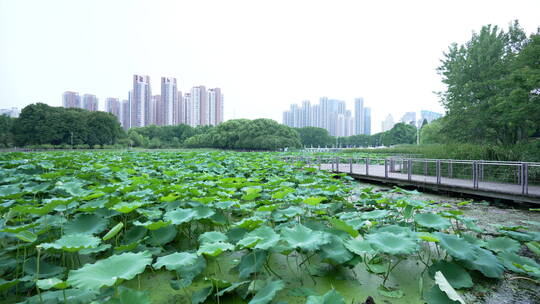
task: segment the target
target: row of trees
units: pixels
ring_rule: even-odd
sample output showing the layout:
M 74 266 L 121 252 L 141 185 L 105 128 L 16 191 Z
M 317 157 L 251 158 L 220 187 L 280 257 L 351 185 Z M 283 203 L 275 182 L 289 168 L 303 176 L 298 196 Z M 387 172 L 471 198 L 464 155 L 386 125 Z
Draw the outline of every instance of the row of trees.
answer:
M 116 117 L 111 114 L 103 112 L 93 112 L 80 109 L 52 107 L 42 103 L 37 103 L 25 107 L 18 118 L 11 118 L 5 115 L 0 115 L 0 147 L 18 146 L 64 147 L 76 146 L 89 147 L 117 145 L 125 147 L 130 146 L 148 148 L 210 148 L 233 149 L 262 150 L 274 150 L 287 147 L 291 148 L 300 147 L 301 143 L 298 133 L 293 129 L 269 119 L 260 119 L 250 120 L 244 119 L 230 120 L 215 127 L 211 126 L 204 126 L 192 127 L 187 125 L 165 126 L 151 126 L 130 129 L 127 133 L 122 129 Z
M 125 134 L 115 116 L 111 114 L 103 112 L 92 112 L 80 109 L 65 108 L 59 107 L 52 107 L 42 103 L 37 103 L 25 107 L 18 118 L 10 118 L 4 115 L 0 119 L 0 145 L 5 147 L 12 146 L 53 145 L 57 146 L 76 145 L 83 145 L 91 147 L 99 145 L 115 145 L 120 139 L 125 138 Z
M 302 145 L 308 147 L 343 146 L 369 147 L 384 146 L 390 146 L 400 144 L 412 144 L 416 142 L 417 130 L 415 126 L 403 123 L 398 123 L 390 130 L 372 135 L 355 135 L 347 137 L 337 137 L 330 136 L 327 130 L 315 127 L 307 127 L 294 129 L 299 133 Z
M 438 71 L 447 87 L 447 90 L 439 93 L 442 105 L 446 108 L 446 114 L 436 127 L 438 131 L 431 128 L 433 132 L 437 131 L 440 142 L 464 142 L 482 144 L 510 145 L 540 137 L 540 29 L 528 37 L 516 20 L 505 32 L 496 26 L 483 26 L 479 33 L 474 33 L 471 39 L 463 45 L 452 44 L 442 60 Z

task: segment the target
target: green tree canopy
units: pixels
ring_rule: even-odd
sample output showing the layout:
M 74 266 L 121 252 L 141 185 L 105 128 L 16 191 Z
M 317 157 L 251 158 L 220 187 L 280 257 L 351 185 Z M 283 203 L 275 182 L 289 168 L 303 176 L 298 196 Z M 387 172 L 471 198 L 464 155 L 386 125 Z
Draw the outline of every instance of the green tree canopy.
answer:
M 328 145 L 332 145 L 334 141 L 332 137 L 326 129 L 315 127 L 304 127 L 302 128 L 297 128 L 295 129 L 299 134 L 302 146 L 309 147 L 324 147 Z

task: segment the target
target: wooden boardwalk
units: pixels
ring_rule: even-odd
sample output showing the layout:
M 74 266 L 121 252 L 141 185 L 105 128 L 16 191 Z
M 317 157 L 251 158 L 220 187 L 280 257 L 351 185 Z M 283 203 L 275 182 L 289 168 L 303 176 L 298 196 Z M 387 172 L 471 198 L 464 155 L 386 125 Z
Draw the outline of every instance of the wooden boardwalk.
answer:
M 335 172 L 340 172 L 347 173 L 355 179 L 385 183 L 403 186 L 411 186 L 439 191 L 444 191 L 490 198 L 509 200 L 519 202 L 524 202 L 540 204 L 540 186 L 536 185 L 528 185 L 527 189 L 528 193 L 524 194 L 520 184 L 503 183 L 483 181 L 479 181 L 476 188 L 472 179 L 465 179 L 441 177 L 439 183 L 436 176 L 411 174 L 410 179 L 408 173 L 396 172 L 391 172 L 385 173 L 385 165 L 370 165 L 367 173 L 366 166 L 361 164 L 353 164 L 351 169 L 350 163 L 340 163 L 339 165 L 325 164 L 321 164 L 321 170 L 332 170 Z

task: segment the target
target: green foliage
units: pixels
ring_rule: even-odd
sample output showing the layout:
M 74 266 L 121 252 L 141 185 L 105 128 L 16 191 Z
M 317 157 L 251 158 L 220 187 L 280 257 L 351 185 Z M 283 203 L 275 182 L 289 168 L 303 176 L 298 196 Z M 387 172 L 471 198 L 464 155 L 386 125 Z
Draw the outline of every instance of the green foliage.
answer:
M 5 147 L 5 148 L 10 147 L 13 145 L 13 138 L 12 129 L 15 119 L 3 114 L 4 115 L 0 115 L 0 148 Z
M 447 113 L 442 119 L 443 126 L 440 132 L 447 135 L 452 141 L 479 143 L 514 144 L 521 140 L 540 136 L 540 127 L 537 123 L 540 119 L 540 105 L 537 101 L 540 95 L 540 67 L 537 60 L 540 55 L 540 32 L 532 35 L 528 38 L 516 20 L 506 31 L 490 25 L 482 27 L 479 33 L 474 33 L 471 39 L 463 45 L 452 44 L 446 53 L 438 70 L 447 86 L 447 90 L 438 94 Z
M 109 113 L 101 112 L 93 112 L 80 109 L 57 107 L 51 107 L 45 104 L 38 103 L 29 105 L 22 110 L 20 116 L 14 121 L 12 129 L 15 145 L 21 146 L 51 144 L 52 145 L 65 145 L 69 147 L 73 138 L 73 145 L 79 145 L 83 144 L 91 146 L 110 144 L 115 144 L 117 140 L 125 136 L 124 132 L 115 116 Z
M 321 147 L 330 146 L 335 143 L 333 139 L 330 135 L 326 129 L 315 127 L 305 127 L 299 128 L 294 129 L 298 132 L 301 141 L 301 145 L 305 147 Z

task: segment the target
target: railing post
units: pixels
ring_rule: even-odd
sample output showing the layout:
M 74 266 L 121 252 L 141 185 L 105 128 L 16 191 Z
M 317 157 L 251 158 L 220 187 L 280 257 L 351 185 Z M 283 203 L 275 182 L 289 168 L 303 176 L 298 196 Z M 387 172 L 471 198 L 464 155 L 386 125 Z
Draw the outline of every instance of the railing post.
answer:
M 427 159 L 425 160 L 424 161 L 424 176 L 427 176 L 428 174 L 428 163 Z
M 453 172 L 453 167 L 452 160 L 449 160 L 448 167 L 448 177 L 451 178 L 452 178 L 453 173 L 452 170 Z
M 388 178 L 388 174 L 389 168 L 388 159 L 386 159 L 384 160 L 385 172 L 385 178 Z
M 331 167 L 331 171 L 334 172 L 335 171 L 334 168 L 334 161 L 330 158 Z
M 335 160 L 336 164 L 336 172 L 339 172 L 340 168 L 339 170 L 339 158 L 337 155 Z
M 367 157 L 366 160 L 366 175 L 369 175 L 369 157 Z
M 411 181 L 412 179 L 412 159 L 408 159 L 407 167 L 408 181 Z
M 437 184 L 441 184 L 441 162 L 440 160 L 436 160 L 436 171 L 437 179 L 436 177 Z
M 521 178 L 522 194 L 524 195 L 528 195 L 528 163 L 521 163 Z
M 352 175 L 353 171 L 353 159 L 351 156 L 350 161 L 350 172 Z
M 484 181 L 484 165 L 482 161 L 480 161 L 479 172 L 480 170 L 479 175 L 479 179 L 480 181 Z
M 473 161 L 473 187 L 474 189 L 478 189 L 478 165 L 477 161 Z

